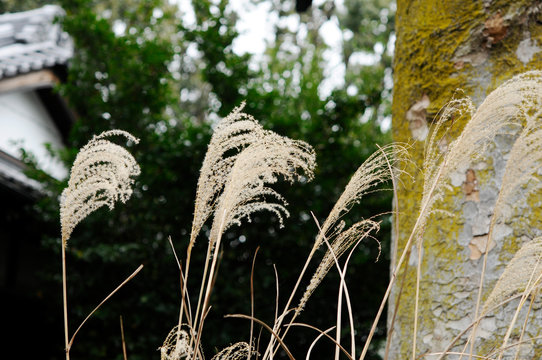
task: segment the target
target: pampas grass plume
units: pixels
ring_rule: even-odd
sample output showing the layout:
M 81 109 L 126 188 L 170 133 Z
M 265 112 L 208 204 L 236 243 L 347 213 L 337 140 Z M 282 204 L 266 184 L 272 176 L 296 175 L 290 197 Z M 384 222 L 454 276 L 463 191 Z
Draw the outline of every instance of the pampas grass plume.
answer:
M 133 177 L 140 175 L 140 168 L 133 156 L 124 148 L 104 138 L 112 136 L 122 136 L 137 144 L 139 140 L 126 131 L 118 130 L 110 130 L 93 137 L 78 153 L 72 167 L 68 186 L 62 193 L 61 197 L 60 212 L 63 246 L 66 246 L 68 240 L 76 225 L 91 213 L 103 206 L 113 209 L 116 201 L 126 202 L 130 198 L 132 193 Z
M 542 279 L 542 237 L 538 237 L 524 244 L 517 252 L 507 266 L 492 290 L 483 307 L 482 313 L 484 314 L 490 309 L 502 303 L 517 294 L 520 294 L 525 291 L 532 293 L 537 289 Z
M 259 139 L 263 131 L 262 126 L 250 115 L 242 112 L 246 103 L 242 103 L 239 107 L 235 108 L 230 114 L 219 122 L 215 128 L 205 157 L 201 168 L 197 186 L 194 214 L 190 239 L 190 247 L 192 247 L 205 221 L 210 217 L 214 210 L 217 202 L 218 197 L 223 188 L 237 157 L 240 151 Z
M 251 214 L 258 211 L 265 210 L 272 212 L 278 217 L 281 227 L 283 224 L 283 218 L 290 215 L 286 208 L 287 202 L 279 193 L 266 185 L 276 183 L 281 178 L 292 183 L 303 178 L 311 181 L 316 164 L 314 151 L 311 146 L 302 141 L 289 139 L 270 131 L 263 131 L 259 139 L 239 153 L 232 168 L 217 206 L 210 236 L 211 243 L 217 240 L 226 229 L 235 224 L 240 225 L 242 219 L 251 220 Z

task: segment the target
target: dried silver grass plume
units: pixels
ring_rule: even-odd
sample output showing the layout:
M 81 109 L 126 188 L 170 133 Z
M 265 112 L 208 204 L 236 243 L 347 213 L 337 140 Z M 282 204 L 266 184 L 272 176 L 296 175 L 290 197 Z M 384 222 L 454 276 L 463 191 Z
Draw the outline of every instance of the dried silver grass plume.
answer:
M 339 221 L 354 205 L 360 202 L 362 197 L 379 184 L 387 181 L 401 171 L 397 166 L 408 158 L 408 153 L 405 146 L 398 144 L 391 144 L 374 153 L 360 166 L 354 174 L 323 224 L 314 244 L 310 257 L 326 240 L 330 242 L 333 253 L 328 249 L 322 261 L 319 265 L 303 295 L 297 308 L 297 313 L 303 309 L 310 296 L 321 282 L 334 263 L 334 254 L 338 258 L 358 240 L 366 238 L 370 233 L 379 229 L 379 223 L 369 219 L 363 220 L 356 223 L 346 230 L 344 221 Z
M 424 176 L 424 184 L 420 220 L 415 231 L 419 233 L 424 227 L 428 217 L 433 211 L 433 204 L 442 198 L 444 192 L 448 187 L 446 180 L 452 172 L 460 166 L 468 163 L 484 154 L 487 148 L 491 145 L 495 135 L 506 132 L 511 127 L 520 127 L 525 101 L 533 98 L 533 94 L 540 96 L 540 71 L 533 71 L 519 75 L 504 83 L 488 95 L 480 106 L 476 110 L 471 100 L 466 98 L 453 100 L 445 107 L 435 124 L 426 146 L 423 170 Z M 441 151 L 444 140 L 441 130 L 447 122 L 463 116 L 471 117 L 459 137 L 446 146 L 444 153 Z M 421 242 L 421 235 L 417 238 Z
M 62 231 L 63 246 L 65 246 L 76 225 L 92 212 L 103 206 L 107 206 L 112 210 L 116 201 L 126 202 L 132 194 L 133 177 L 140 174 L 140 168 L 133 156 L 124 148 L 105 139 L 110 136 L 122 136 L 137 144 L 139 140 L 126 131 L 118 130 L 110 130 L 96 136 L 80 150 L 73 164 L 67 188 L 61 194 L 60 214 Z
M 249 355 L 255 353 L 251 348 L 249 344 L 245 342 L 238 342 L 222 350 L 213 357 L 212 360 L 243 360 L 248 359 Z
M 518 188 L 529 183 L 528 189 L 530 193 L 537 191 L 542 185 L 539 178 L 535 175 L 540 168 L 542 160 L 542 129 L 541 125 L 542 115 L 542 72 L 538 71 L 536 72 L 529 72 L 521 75 L 516 78 L 523 86 L 523 90 L 528 90 L 519 106 L 518 113 L 519 119 L 524 119 L 522 128 L 509 154 L 504 173 L 500 192 L 495 207 L 495 220 L 506 213 L 505 209 L 510 203 L 511 198 Z
M 213 212 L 219 195 L 222 190 L 240 150 L 251 144 L 260 138 L 263 131 L 262 127 L 252 116 L 242 112 L 245 105 L 243 102 L 239 107 L 235 108 L 230 114 L 219 122 L 214 130 L 213 135 L 208 146 L 207 152 L 200 170 L 200 175 L 197 186 L 194 215 L 190 240 L 190 246 L 192 246 L 203 225 Z
M 191 346 L 191 338 L 188 332 L 184 330 L 182 330 L 179 326 L 175 326 L 170 332 L 166 338 L 163 344 L 159 349 L 161 354 L 161 360 L 178 360 L 183 359 L 190 360 L 194 357 L 194 352 Z
M 392 176 L 397 175 L 390 172 L 390 165 L 395 172 L 402 171 L 396 166 L 408 158 L 408 152 L 406 147 L 400 144 L 389 144 L 373 154 L 357 169 L 334 206 L 321 228 L 321 230 L 314 244 L 313 250 L 321 246 L 325 237 L 330 241 L 343 230 L 343 226 L 336 226 L 337 222 L 356 204 L 360 202 L 362 197 L 369 192 L 374 190 L 374 187 L 391 179 Z
M 542 237 L 538 237 L 524 244 L 507 266 L 488 297 L 483 307 L 482 313 L 484 314 L 492 308 L 500 304 L 504 301 L 516 295 L 527 291 L 528 294 L 532 294 L 539 289 L 539 286 L 542 279 Z
M 373 232 L 377 232 L 380 227 L 380 223 L 367 219 L 356 223 L 346 230 L 338 233 L 335 237 L 331 245 L 333 253 L 328 249 L 327 251 L 310 281 L 296 309 L 296 313 L 299 314 L 304 308 L 309 298 L 319 285 L 335 263 L 335 258 L 338 258 L 342 255 L 353 245 L 360 240 L 368 237 Z
M 252 213 L 263 210 L 270 211 L 277 216 L 282 226 L 284 216 L 290 215 L 286 209 L 287 202 L 279 193 L 266 185 L 275 183 L 281 178 L 290 182 L 303 179 L 311 180 L 316 163 L 314 150 L 305 142 L 284 137 L 270 131 L 263 131 L 259 139 L 239 153 L 227 179 L 216 210 L 210 235 L 211 245 L 219 238 L 226 229 L 235 224 L 239 225 L 242 219 L 246 218 L 250 222 Z

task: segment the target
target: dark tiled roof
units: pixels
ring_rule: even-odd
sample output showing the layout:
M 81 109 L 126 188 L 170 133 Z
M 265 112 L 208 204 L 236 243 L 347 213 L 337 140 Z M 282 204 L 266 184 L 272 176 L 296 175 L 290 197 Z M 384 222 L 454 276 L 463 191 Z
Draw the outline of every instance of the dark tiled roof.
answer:
M 73 54 L 73 44 L 67 33 L 63 32 L 59 24 L 54 22 L 55 18 L 64 15 L 64 11 L 59 6 L 47 5 L 41 8 L 24 12 L 0 14 L 0 79 L 10 77 L 59 65 L 65 65 Z

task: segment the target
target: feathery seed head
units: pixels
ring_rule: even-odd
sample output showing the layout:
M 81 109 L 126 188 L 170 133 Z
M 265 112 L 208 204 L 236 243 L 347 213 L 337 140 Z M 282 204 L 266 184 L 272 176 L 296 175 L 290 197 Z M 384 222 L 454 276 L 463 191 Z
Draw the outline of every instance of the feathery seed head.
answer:
M 388 166 L 388 162 L 395 172 L 403 172 L 397 166 L 408 159 L 408 152 L 405 146 L 398 144 L 391 144 L 374 153 L 357 169 L 334 206 L 323 225 L 313 247 L 314 250 L 322 245 L 325 236 L 329 241 L 345 227 L 337 227 L 336 224 L 354 205 L 360 202 L 361 198 L 379 184 L 387 181 L 393 176 L 398 174 L 392 174 Z
M 248 358 L 249 354 L 256 354 L 249 344 L 245 342 L 238 342 L 222 350 L 213 357 L 212 360 L 244 360 Z
M 485 313 L 495 306 L 517 294 L 520 294 L 525 291 L 529 294 L 534 293 L 539 287 L 542 280 L 542 237 L 538 237 L 526 243 L 520 248 L 506 267 L 487 299 L 483 307 L 482 313 Z
M 542 157 L 542 126 L 540 126 L 542 119 L 542 72 L 538 72 L 538 77 L 535 72 L 524 74 L 516 79 L 524 87 L 520 90 L 526 92 L 519 106 L 518 112 L 517 116 L 522 123 L 522 127 L 509 153 L 502 181 L 501 189 L 495 207 L 495 217 L 503 216 L 506 204 L 510 204 L 511 197 L 519 187 L 528 183 L 531 185 L 528 188 L 530 193 L 537 191 L 542 185 L 539 178 L 535 175 L 541 167 Z
M 532 71 L 517 76 L 503 84 L 489 94 L 480 106 L 476 110 L 470 99 L 466 98 L 452 100 L 443 110 L 440 116 L 436 121 L 430 137 L 426 145 L 423 170 L 424 176 L 424 183 L 421 207 L 424 211 L 420 216 L 420 222 L 417 231 L 423 228 L 428 217 L 432 213 L 434 204 L 442 197 L 445 190 L 449 187 L 446 180 L 455 169 L 478 158 L 484 154 L 497 134 L 506 133 L 512 127 L 521 127 L 526 107 L 531 108 L 534 102 L 540 104 L 542 71 Z M 465 116 L 472 117 L 459 136 L 447 146 L 445 152 L 440 151 L 442 142 L 442 128 L 450 118 Z
M 266 210 L 276 214 L 282 226 L 283 217 L 290 215 L 286 209 L 287 202 L 279 193 L 265 185 L 276 183 L 279 177 L 291 182 L 305 178 L 312 180 L 315 163 L 315 154 L 311 146 L 304 142 L 290 139 L 269 131 L 262 131 L 260 139 L 243 150 L 239 153 L 227 179 L 216 210 L 210 237 L 212 243 L 229 227 L 235 224 L 239 225 L 242 219 L 247 218 L 249 222 L 251 214 L 257 211 Z
M 195 206 L 189 249 L 192 247 L 205 221 L 214 213 L 214 218 L 210 237 L 212 243 L 231 225 L 240 223 L 243 218 L 250 220 L 250 216 L 254 211 L 267 210 L 276 214 L 282 226 L 283 217 L 288 216 L 285 199 L 274 190 L 264 185 L 275 183 L 279 177 L 291 182 L 305 178 L 311 181 L 315 164 L 315 153 L 311 146 L 304 142 L 292 140 L 264 129 L 252 116 L 242 112 L 244 102 L 216 125 L 201 169 L 197 187 Z M 273 198 L 277 202 L 269 202 Z
M 370 219 L 359 221 L 345 230 L 346 225 L 342 218 L 355 204 L 360 202 L 362 197 L 369 192 L 377 185 L 386 181 L 402 172 L 398 165 L 408 161 L 408 152 L 406 147 L 400 144 L 391 144 L 382 148 L 369 157 L 357 170 L 352 177 L 322 226 L 311 251 L 311 256 L 326 240 L 330 243 L 331 249 L 327 249 L 326 253 L 310 281 L 296 309 L 296 313 L 301 312 L 309 298 L 335 263 L 335 258 L 339 258 L 354 244 L 369 236 L 371 232 L 378 231 L 380 224 Z
M 132 194 L 133 177 L 140 174 L 139 166 L 131 154 L 124 148 L 105 139 L 110 136 L 123 136 L 136 144 L 139 140 L 127 132 L 120 130 L 110 130 L 96 136 L 80 150 L 73 164 L 67 188 L 62 192 L 61 198 L 60 211 L 63 245 L 65 246 L 76 225 L 92 212 L 103 206 L 107 206 L 112 210 L 116 201 L 126 202 Z
M 252 116 L 242 112 L 245 105 L 243 102 L 239 107 L 235 108 L 229 115 L 221 120 L 215 128 L 204 160 L 200 171 L 200 175 L 197 186 L 194 215 L 191 234 L 190 243 L 193 244 L 203 225 L 213 212 L 218 198 L 222 190 L 237 157 L 240 151 L 262 137 L 263 128 Z
M 188 332 L 182 329 L 177 325 L 171 330 L 163 344 L 159 349 L 161 354 L 161 360 L 179 360 L 183 359 L 190 360 L 193 358 L 194 352 L 190 344 L 191 338 Z
M 331 245 L 331 251 L 329 248 L 327 251 L 310 281 L 296 309 L 297 314 L 303 310 L 308 300 L 312 294 L 319 285 L 335 263 L 335 259 L 340 257 L 357 242 L 369 236 L 373 232 L 377 232 L 380 227 L 380 223 L 367 219 L 359 222 L 353 225 L 346 230 L 337 232 Z

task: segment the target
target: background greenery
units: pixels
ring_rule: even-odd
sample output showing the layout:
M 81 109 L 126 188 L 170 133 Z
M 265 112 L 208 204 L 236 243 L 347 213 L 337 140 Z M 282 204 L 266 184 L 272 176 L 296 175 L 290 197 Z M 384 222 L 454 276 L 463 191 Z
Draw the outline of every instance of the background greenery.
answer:
M 68 283 L 71 332 L 90 310 L 142 262 L 144 270 L 112 299 L 93 318 L 78 335 L 71 353 L 74 359 L 99 358 L 122 359 L 119 316 L 123 315 L 129 360 L 158 358 L 157 350 L 177 320 L 180 301 L 178 269 L 167 237 L 172 238 L 179 256 L 184 257 L 191 223 L 196 182 L 214 122 L 245 100 L 247 112 L 255 116 L 266 127 L 284 135 L 311 143 L 316 148 L 318 165 L 314 182 L 280 189 L 290 203 L 291 217 L 280 230 L 276 219 L 265 212 L 254 217 L 253 223 L 229 230 L 225 237 L 219 276 L 212 299 L 212 310 L 205 325 L 204 346 L 207 357 L 235 341 L 248 341 L 249 324 L 246 320 L 222 319 L 226 313 L 250 313 L 250 267 L 256 247 L 261 246 L 256 262 L 255 281 L 256 317 L 271 323 L 275 305 L 274 264 L 278 270 L 282 307 L 317 233 L 310 211 L 323 221 L 354 170 L 380 145 L 389 141 L 389 134 L 380 129 L 389 112 L 394 12 L 389 0 L 346 0 L 339 11 L 330 0 L 299 16 L 307 30 L 304 36 L 279 22 L 263 57 L 235 54 L 231 43 L 239 36 L 236 27 L 237 17 L 225 1 L 193 1 L 196 24 L 184 24 L 177 8 L 164 0 L 136 1 L 61 0 L 57 2 L 68 12 L 62 26 L 74 38 L 76 53 L 70 64 L 68 80 L 58 88 L 79 118 L 70 134 L 68 149 L 59 154 L 69 166 L 79 148 L 95 134 L 112 127 L 127 130 L 142 140 L 130 149 L 142 167 L 132 200 L 110 212 L 103 208 L 78 225 L 68 247 Z M 388 280 L 389 216 L 383 216 L 383 227 L 378 236 L 384 250 L 377 264 L 377 243 L 362 243 L 351 262 L 348 279 L 359 339 L 367 333 Z M 53 312 L 39 321 L 58 321 L 48 328 L 58 329 L 62 319 L 60 283 L 58 195 L 65 185 L 34 170 L 33 175 L 43 181 L 51 192 L 34 207 L 38 217 L 47 230 L 40 244 L 51 258 L 38 271 L 45 287 L 58 289 L 58 297 L 43 300 Z M 329 94 L 322 94 L 321 83 L 332 74 L 325 74 L 325 53 L 328 49 L 319 32 L 323 23 L 331 18 L 338 22 L 343 34 L 341 58 L 345 68 L 344 83 Z M 324 329 L 334 325 L 338 282 L 333 271 L 313 296 L 300 320 Z M 354 208 L 347 220 L 352 221 L 391 210 L 391 192 L 379 192 L 367 197 L 361 206 Z M 292 330 L 286 342 L 300 359 L 316 335 L 315 331 Z M 199 289 L 198 267 L 205 255 L 206 239 L 202 236 L 197 245 L 188 288 Z M 39 6 L 50 1 L 7 1 L 0 3 L 0 11 L 18 11 Z M 270 0 L 271 10 L 281 19 L 293 15 L 294 1 Z M 44 350 L 44 358 L 61 358 L 63 341 L 60 329 L 56 341 Z M 333 347 L 321 340 L 317 358 L 328 359 Z M 374 59 L 369 66 L 352 60 L 361 53 Z M 383 323 L 378 332 L 380 340 L 385 330 Z

